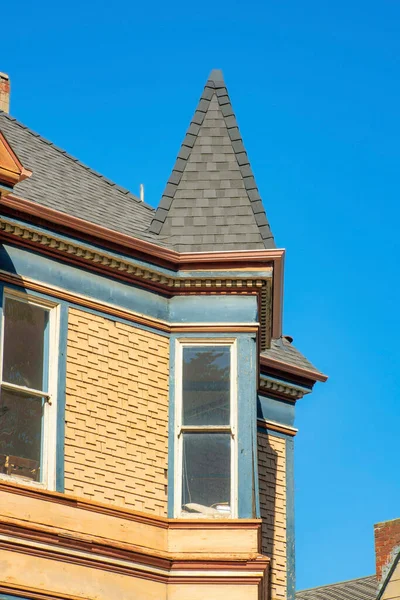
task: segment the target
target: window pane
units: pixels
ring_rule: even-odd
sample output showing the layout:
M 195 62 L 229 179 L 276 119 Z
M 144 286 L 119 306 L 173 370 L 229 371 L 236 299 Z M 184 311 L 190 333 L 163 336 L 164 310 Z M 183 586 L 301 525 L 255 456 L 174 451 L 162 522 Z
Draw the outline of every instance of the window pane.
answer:
M 0 397 L 0 472 L 40 481 L 40 470 L 42 431 L 43 399 L 22 394 L 2 389 Z
M 230 494 L 231 482 L 230 467 L 231 439 L 230 434 L 218 433 L 183 433 L 182 502 L 184 511 L 211 514 L 230 513 Z M 215 510 L 206 509 L 210 507 Z
M 230 346 L 212 347 L 203 346 L 201 347 L 183 347 L 183 425 L 229 425 L 230 421 Z
M 7 298 L 5 305 L 5 321 L 4 336 L 3 381 L 40 390 L 47 391 L 47 376 L 44 369 L 48 359 L 48 351 L 45 336 L 48 319 L 48 310 L 12 299 Z

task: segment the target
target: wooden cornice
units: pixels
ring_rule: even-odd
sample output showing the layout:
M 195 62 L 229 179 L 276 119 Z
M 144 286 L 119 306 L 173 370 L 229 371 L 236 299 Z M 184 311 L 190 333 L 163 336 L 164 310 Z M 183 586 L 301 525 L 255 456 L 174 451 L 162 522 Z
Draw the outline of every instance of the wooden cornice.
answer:
M 177 295 L 225 294 L 258 295 L 261 349 L 267 347 L 271 334 L 270 326 L 271 320 L 271 278 L 265 276 L 259 271 L 245 270 L 229 271 L 225 274 L 219 270 L 214 276 L 194 268 L 190 272 L 182 271 L 178 274 L 175 268 L 170 275 L 152 265 L 146 266 L 123 256 L 111 254 L 101 248 L 94 248 L 74 239 L 66 238 L 49 231 L 44 231 L 23 223 L 10 220 L 0 215 L 0 235 L 3 240 L 8 240 L 13 244 L 23 246 L 68 263 L 155 291 L 169 297 Z M 217 253 L 218 265 L 221 270 L 220 257 L 221 253 Z M 235 260 L 240 260 L 240 253 L 235 253 Z M 210 258 L 210 252 L 200 258 Z M 259 252 L 255 252 L 256 258 L 260 259 Z M 200 256 L 196 253 L 194 260 Z
M 21 496 L 27 497 L 56 504 L 61 504 L 73 508 L 78 508 L 98 513 L 109 516 L 122 518 L 164 529 L 220 529 L 236 529 L 240 528 L 249 529 L 260 529 L 261 525 L 261 519 L 233 519 L 229 518 L 209 519 L 191 518 L 172 519 L 121 507 L 118 507 L 98 501 L 40 488 L 4 480 L 0 480 L 0 492 L 3 491 Z
M 13 188 L 17 183 L 32 175 L 32 172 L 27 169 L 25 169 L 7 141 L 4 135 L 0 131 L 0 185 Z
M 199 536 L 205 529 L 212 530 L 218 535 L 231 530 L 233 535 L 238 535 L 239 530 L 247 531 L 256 530 L 260 541 L 261 519 L 185 519 L 177 520 L 154 516 L 93 501 L 8 482 L 0 482 L 0 493 L 15 494 L 52 504 L 51 510 L 53 517 L 57 516 L 57 504 L 78 510 L 76 515 L 77 523 L 82 523 L 82 513 L 78 509 L 98 513 L 105 518 L 115 516 L 118 532 L 126 520 L 136 523 L 143 534 L 143 545 L 137 545 L 128 538 L 112 538 L 103 531 L 83 530 L 72 527 L 74 520 L 61 520 L 61 525 L 45 523 L 28 520 L 16 511 L 15 515 L 9 511 L 0 517 L 0 549 L 111 572 L 164 583 L 258 584 L 265 576 L 270 559 L 262 554 L 250 543 L 248 550 L 241 549 L 237 552 L 231 547 L 217 551 L 176 550 L 177 530 L 181 529 Z M 174 540 L 170 548 L 167 537 L 153 537 L 158 528 L 171 531 Z M 165 540 L 161 546 L 156 542 L 153 548 L 150 540 Z M 149 544 L 147 538 L 143 526 L 149 526 Z
M 126 255 L 144 259 L 153 264 L 159 265 L 176 271 L 180 270 L 221 269 L 254 268 L 271 265 L 276 261 L 282 260 L 285 251 L 281 249 L 182 253 L 151 242 L 124 234 L 47 207 L 9 193 L 1 199 L 2 213 L 23 218 L 34 224 L 51 227 L 55 232 L 73 235 L 97 245 L 121 252 Z

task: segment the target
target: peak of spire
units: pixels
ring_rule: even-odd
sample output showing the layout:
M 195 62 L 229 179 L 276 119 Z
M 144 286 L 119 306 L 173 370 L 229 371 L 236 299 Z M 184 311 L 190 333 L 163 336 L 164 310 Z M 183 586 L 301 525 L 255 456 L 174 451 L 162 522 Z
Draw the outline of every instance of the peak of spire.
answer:
M 178 154 L 176 162 L 149 230 L 161 236 L 178 251 L 238 250 L 268 248 L 275 248 L 275 244 L 242 140 L 221 70 L 216 69 L 211 71 L 200 100 Z

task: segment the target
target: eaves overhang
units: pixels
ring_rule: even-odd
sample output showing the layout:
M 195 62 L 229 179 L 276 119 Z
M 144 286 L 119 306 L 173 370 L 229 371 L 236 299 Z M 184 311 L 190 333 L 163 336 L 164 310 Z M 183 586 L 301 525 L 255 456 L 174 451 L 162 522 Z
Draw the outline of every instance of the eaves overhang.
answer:
M 269 357 L 261 356 L 260 359 L 260 366 L 261 372 L 267 374 L 272 372 L 285 374 L 290 378 L 303 383 L 312 387 L 316 382 L 327 382 L 328 376 L 318 371 L 304 368 L 293 364 L 279 361 Z
M 269 341 L 280 326 L 281 318 L 282 278 L 284 250 L 262 250 L 180 253 L 144 240 L 133 238 L 44 207 L 10 194 L 1 199 L 0 233 L 3 239 L 80 266 L 152 289 L 166 295 L 214 293 L 233 294 L 257 294 L 259 303 L 260 349 L 268 347 Z

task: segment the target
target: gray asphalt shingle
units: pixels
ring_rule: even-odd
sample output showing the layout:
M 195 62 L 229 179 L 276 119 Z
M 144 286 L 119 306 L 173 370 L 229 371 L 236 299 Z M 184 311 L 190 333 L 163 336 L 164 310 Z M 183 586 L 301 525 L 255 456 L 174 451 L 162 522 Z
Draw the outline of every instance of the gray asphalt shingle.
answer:
M 149 230 L 179 251 L 201 251 L 276 248 L 236 121 L 221 71 L 212 71 L 183 142 L 175 165 Z M 217 220 L 222 215 L 225 221 Z
M 275 338 L 271 340 L 271 347 L 263 351 L 260 356 L 262 356 L 276 360 L 283 363 L 291 365 L 317 373 L 321 374 L 321 372 L 307 359 L 297 349 L 284 335 L 280 338 Z
M 377 596 L 377 583 L 375 575 L 352 580 L 329 585 L 300 591 L 296 592 L 296 600 L 375 600 Z
M 67 153 L 25 126 L 6 113 L 0 111 L 0 129 L 19 158 L 24 167 L 32 170 L 32 176 L 16 185 L 14 189 L 15 194 L 42 205 L 131 236 L 146 239 L 160 244 L 161 240 L 147 231 L 154 214 L 154 209 L 141 201 L 127 190 L 119 186 L 88 167 Z

